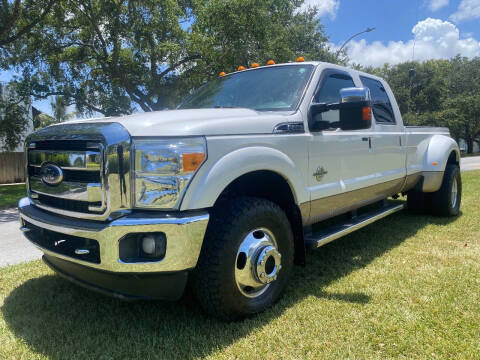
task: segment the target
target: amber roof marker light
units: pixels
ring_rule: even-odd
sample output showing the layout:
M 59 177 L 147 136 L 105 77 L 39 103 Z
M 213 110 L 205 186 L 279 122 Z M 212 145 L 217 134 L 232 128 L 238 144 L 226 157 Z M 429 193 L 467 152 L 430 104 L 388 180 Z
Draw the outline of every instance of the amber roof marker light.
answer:
M 275 63 L 276 62 L 272 59 L 270 60 L 268 60 L 267 65 L 274 65 Z
M 222 71 L 222 72 L 219 73 L 219 77 L 223 77 L 227 74 L 226 73 Z
M 259 63 L 255 63 L 257 62 L 251 64 L 251 68 L 256 68 L 260 66 Z
M 239 71 L 242 71 L 246 69 L 244 66 L 240 66 L 236 69 Z
M 305 61 L 304 57 L 298 57 L 296 60 L 296 62 L 304 62 Z

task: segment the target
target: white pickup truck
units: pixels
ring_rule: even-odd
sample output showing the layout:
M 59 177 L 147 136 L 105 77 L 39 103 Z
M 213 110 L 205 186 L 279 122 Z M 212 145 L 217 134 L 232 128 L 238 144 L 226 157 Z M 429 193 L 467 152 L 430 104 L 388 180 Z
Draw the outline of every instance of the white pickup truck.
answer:
M 306 247 L 316 248 L 403 208 L 405 203 L 386 200 L 406 194 L 410 210 L 448 216 L 458 215 L 461 198 L 461 179 L 459 169 L 459 148 L 445 128 L 404 127 L 396 101 L 388 84 L 380 77 L 322 62 L 299 62 L 259 67 L 224 75 L 208 83 L 186 98 L 177 110 L 135 114 L 130 116 L 76 121 L 47 127 L 29 136 L 26 142 L 28 196 L 20 201 L 21 229 L 29 240 L 44 252 L 44 261 L 59 274 L 81 285 L 122 298 L 179 299 L 189 281 L 199 301 L 208 313 L 224 319 L 236 319 L 262 311 L 277 300 L 288 283 L 294 263 L 304 264 Z M 313 223 L 322 231 L 311 233 Z

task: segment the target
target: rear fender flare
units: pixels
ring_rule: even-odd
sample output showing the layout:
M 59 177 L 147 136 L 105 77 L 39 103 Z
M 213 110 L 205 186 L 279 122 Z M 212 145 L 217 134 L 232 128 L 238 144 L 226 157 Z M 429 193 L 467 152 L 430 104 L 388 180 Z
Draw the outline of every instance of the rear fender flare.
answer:
M 460 151 L 458 145 L 455 140 L 450 137 L 443 135 L 434 135 L 430 141 L 424 159 L 423 174 L 424 178 L 423 183 L 423 192 L 436 192 L 440 187 L 443 179 L 443 175 L 449 158 L 452 152 L 454 152 L 456 160 L 459 164 L 460 160 Z

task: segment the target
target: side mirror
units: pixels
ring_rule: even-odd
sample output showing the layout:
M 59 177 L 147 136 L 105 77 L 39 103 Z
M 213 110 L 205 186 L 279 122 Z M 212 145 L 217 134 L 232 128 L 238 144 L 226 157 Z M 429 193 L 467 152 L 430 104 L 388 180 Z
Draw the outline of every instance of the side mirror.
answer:
M 312 103 L 310 107 L 310 114 L 312 121 L 311 129 L 314 131 L 321 131 L 326 130 L 333 127 L 331 123 L 328 121 L 318 120 L 314 120 L 318 115 L 328 111 L 331 110 L 330 105 L 325 103 Z
M 367 129 L 371 127 L 371 100 L 369 88 L 345 88 L 340 90 L 340 102 L 339 106 L 340 128 L 343 130 L 354 130 Z
M 318 131 L 336 127 L 345 130 L 354 130 L 367 129 L 371 127 L 371 103 L 370 92 L 368 88 L 345 88 L 340 90 L 340 102 L 331 104 L 319 103 L 312 104 L 310 108 L 310 115 L 314 120 L 317 115 L 330 110 L 338 110 L 339 112 L 338 122 L 333 122 L 320 120 L 314 121 L 312 125 L 314 130 Z

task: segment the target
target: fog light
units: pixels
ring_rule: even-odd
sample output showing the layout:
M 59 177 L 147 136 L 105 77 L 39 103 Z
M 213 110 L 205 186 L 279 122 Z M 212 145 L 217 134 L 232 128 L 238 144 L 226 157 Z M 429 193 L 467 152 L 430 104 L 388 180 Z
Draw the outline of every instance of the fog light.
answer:
M 148 235 L 142 238 L 142 248 L 143 252 L 150 255 L 154 254 L 155 251 L 156 243 L 155 239 L 153 235 Z
M 153 234 L 148 234 L 144 236 L 141 241 L 142 250 L 144 254 L 156 258 L 163 258 L 165 254 L 166 248 L 166 236 L 162 233 L 157 233 Z
M 141 262 L 147 262 L 160 261 L 165 257 L 166 251 L 166 244 L 167 240 L 166 235 L 162 232 L 158 232 L 156 233 L 135 233 L 129 234 L 120 240 L 119 247 L 119 257 L 122 262 L 130 263 Z

